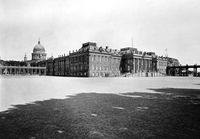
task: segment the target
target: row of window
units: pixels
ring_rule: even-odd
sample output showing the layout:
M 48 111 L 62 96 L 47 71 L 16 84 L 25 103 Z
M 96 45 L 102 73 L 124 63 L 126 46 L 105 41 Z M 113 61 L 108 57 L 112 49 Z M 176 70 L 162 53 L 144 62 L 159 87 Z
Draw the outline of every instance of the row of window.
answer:
M 76 72 L 74 73 L 69 74 L 72 76 L 87 76 L 87 72 Z
M 111 58 L 107 56 L 94 55 L 92 56 L 91 57 L 91 61 L 104 62 L 108 61 L 109 62 L 120 63 L 120 59 L 116 58 Z M 81 56 L 71 57 L 71 63 L 80 62 L 88 62 L 86 58 L 87 58 L 87 57 L 83 55 L 84 56 Z M 64 65 L 64 61 L 57 61 L 59 62 L 55 62 L 55 66 L 59 65 L 60 66 L 62 67 Z M 68 60 L 66 64 L 70 63 L 69 62 Z
M 82 70 L 87 70 L 87 66 L 77 65 L 73 66 L 73 64 L 70 68 L 71 71 Z M 64 66 L 59 67 L 55 66 L 55 71 L 59 71 L 57 70 L 62 71 L 64 70 Z M 67 64 L 66 69 L 67 70 L 69 70 L 69 66 Z
M 112 58 L 108 56 L 94 55 L 91 56 L 91 61 L 104 62 L 108 61 L 106 62 L 110 61 L 108 62 L 114 62 L 115 63 L 120 62 L 120 59 L 116 58 Z
M 102 77 L 115 76 L 119 76 L 120 75 L 119 71 L 118 73 L 114 73 L 100 72 L 92 72 L 91 76 L 94 77 Z
M 119 70 L 119 67 L 112 67 L 104 66 L 100 66 L 92 65 L 92 70 L 103 70 L 107 71 L 110 70 Z
M 158 67 L 162 66 L 166 67 L 167 66 L 167 62 L 158 62 Z
M 35 56 L 34 54 L 33 59 L 46 58 L 46 56 L 36 55 Z
M 136 60 L 129 59 L 128 62 L 129 64 L 134 63 L 138 63 L 139 62 L 140 63 L 147 64 L 151 63 L 151 60 L 137 59 L 139 60 L 134 59 Z
M 72 63 L 77 62 L 86 62 L 87 60 L 87 56 L 83 55 L 79 56 L 71 57 L 71 61 Z
M 107 71 L 111 70 L 115 71 L 119 70 L 119 67 L 114 66 L 112 67 L 104 66 L 100 66 L 92 65 L 92 68 L 90 69 L 95 70 L 101 70 L 99 71 L 103 70 Z M 75 65 L 70 67 L 71 71 L 86 70 L 88 69 L 88 66 L 86 65 Z M 57 71 L 58 70 L 64 70 L 64 67 L 57 68 L 59 67 L 55 66 L 55 70 Z M 68 70 L 69 68 L 67 65 L 66 69 Z
M 71 62 L 71 63 L 82 62 L 87 62 L 87 57 L 83 55 L 84 56 L 80 56 L 72 57 L 70 58 Z M 56 61 L 55 64 L 64 65 L 64 61 L 62 60 L 58 61 Z M 65 64 L 69 64 L 69 59 L 66 59 L 65 63 L 66 62 Z
M 147 71 L 151 69 L 152 67 L 151 66 L 149 67 L 145 66 L 147 67 L 135 67 L 135 68 L 131 66 L 128 66 L 126 67 L 128 71 L 133 70 L 139 71 L 138 70 L 140 71 L 147 70 Z M 131 69 L 131 67 L 132 67 L 132 68 Z
M 88 66 L 86 65 L 75 65 L 70 67 L 71 69 L 71 71 L 82 70 L 87 70 L 88 68 Z
M 55 75 L 62 75 L 75 76 L 87 76 L 87 72 L 79 72 L 69 73 L 65 73 L 64 75 L 64 72 L 56 72 Z

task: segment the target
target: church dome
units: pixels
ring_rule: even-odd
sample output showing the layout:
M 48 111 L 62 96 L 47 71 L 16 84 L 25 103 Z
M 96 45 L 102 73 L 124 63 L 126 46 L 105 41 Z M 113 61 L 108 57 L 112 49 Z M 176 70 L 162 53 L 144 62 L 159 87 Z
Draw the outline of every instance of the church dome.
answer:
M 36 44 L 33 50 L 33 53 L 41 52 L 45 52 L 45 48 L 40 44 L 40 42 L 39 40 L 37 46 Z

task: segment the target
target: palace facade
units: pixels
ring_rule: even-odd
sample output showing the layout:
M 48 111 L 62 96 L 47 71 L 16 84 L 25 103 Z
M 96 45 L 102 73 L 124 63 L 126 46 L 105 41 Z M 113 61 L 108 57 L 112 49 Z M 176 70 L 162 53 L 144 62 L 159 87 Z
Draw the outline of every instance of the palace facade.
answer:
M 166 75 L 167 59 L 164 57 L 157 56 L 154 52 L 144 52 L 140 51 L 136 48 L 129 47 L 123 48 L 120 51 L 116 49 L 111 49 L 106 46 L 105 48 L 101 47 L 98 47 L 96 43 L 92 42 L 88 42 L 81 45 L 83 46 L 78 50 L 71 52 L 67 55 L 63 55 L 53 59 L 53 58 L 44 61 L 40 61 L 36 64 L 39 66 L 46 66 L 46 75 L 60 76 L 83 77 L 111 77 L 120 76 L 124 74 L 133 74 L 137 76 L 147 76 Z
M 165 57 L 158 56 L 153 52 L 144 52 L 140 51 L 136 48 L 130 47 L 123 48 L 119 50 L 115 49 L 110 49 L 108 46 L 104 47 L 98 47 L 96 43 L 92 42 L 83 43 L 81 49 L 71 52 L 67 55 L 63 55 L 56 58 L 51 57 L 47 59 L 46 58 L 45 48 L 41 44 L 38 40 L 38 44 L 34 46 L 31 60 L 27 60 L 26 54 L 23 61 L 16 63 L 16 61 L 6 62 L 2 61 L 0 66 L 1 66 L 1 75 L 4 70 L 9 67 L 2 67 L 5 66 L 19 66 L 23 65 L 27 67 L 36 67 L 33 69 L 38 69 L 33 71 L 22 68 L 22 71 L 26 71 L 21 73 L 27 73 L 31 74 L 35 73 L 41 74 L 40 67 L 45 67 L 42 72 L 47 75 L 54 76 L 61 76 L 82 77 L 110 77 L 121 76 L 129 74 L 129 75 L 142 76 L 155 76 L 166 75 L 167 66 L 172 65 L 179 65 L 179 61 L 177 59 Z M 9 72 L 14 73 L 15 69 Z
M 166 75 L 166 71 L 168 64 L 167 57 L 160 56 L 156 56 L 153 61 L 155 61 L 154 64 L 155 62 L 156 73 L 158 73 L 162 75 Z
M 112 77 L 121 75 L 120 74 L 120 68 L 121 56 L 120 51 L 112 49 L 109 49 L 106 45 L 106 48 L 101 47 L 97 47 L 96 43 L 90 42 L 88 42 L 83 44 L 81 48 L 77 51 L 70 53 L 66 56 L 64 55 L 54 59 L 49 59 L 45 61 L 46 65 L 47 71 L 47 75 L 63 76 L 84 77 L 106 77 L 110 76 Z M 42 61 L 37 64 L 39 65 L 43 65 L 44 61 Z
M 134 74 L 136 73 L 147 74 L 154 71 L 154 69 L 152 59 L 152 55 L 149 54 L 145 52 L 140 51 L 139 52 L 137 48 L 127 47 L 128 48 L 123 48 L 121 49 L 122 59 L 121 65 L 122 69 L 122 73 L 130 73 Z

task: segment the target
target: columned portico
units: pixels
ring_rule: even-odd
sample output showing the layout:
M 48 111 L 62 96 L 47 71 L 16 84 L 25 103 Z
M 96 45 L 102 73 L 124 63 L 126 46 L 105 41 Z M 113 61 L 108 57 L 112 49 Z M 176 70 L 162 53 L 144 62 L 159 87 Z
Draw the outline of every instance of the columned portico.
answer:
M 22 75 L 27 74 L 32 74 L 30 75 L 35 74 L 42 75 L 46 75 L 46 67 L 27 67 L 11 66 L 0 66 L 0 74 L 15 74 L 13 75 L 20 74 L 24 74 Z

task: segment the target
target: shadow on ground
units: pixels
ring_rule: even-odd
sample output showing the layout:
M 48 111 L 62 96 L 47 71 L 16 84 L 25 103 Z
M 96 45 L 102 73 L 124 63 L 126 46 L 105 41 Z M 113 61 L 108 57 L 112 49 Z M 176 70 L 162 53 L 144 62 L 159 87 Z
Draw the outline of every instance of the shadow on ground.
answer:
M 159 89 L 150 89 L 160 93 L 161 94 L 152 94 L 136 92 L 132 93 L 124 93 L 123 95 L 111 94 L 84 93 L 65 99 L 54 99 L 42 101 L 37 101 L 31 104 L 17 105 L 12 109 L 0 113 L 0 138 L 11 139 L 17 138 L 24 139 L 39 139 L 43 138 L 58 139 L 119 139 L 146 138 L 200 138 L 200 96 L 200 90 L 188 89 L 163 88 Z

